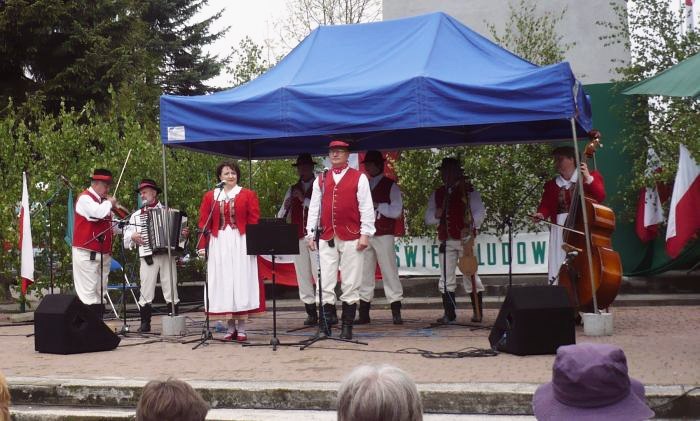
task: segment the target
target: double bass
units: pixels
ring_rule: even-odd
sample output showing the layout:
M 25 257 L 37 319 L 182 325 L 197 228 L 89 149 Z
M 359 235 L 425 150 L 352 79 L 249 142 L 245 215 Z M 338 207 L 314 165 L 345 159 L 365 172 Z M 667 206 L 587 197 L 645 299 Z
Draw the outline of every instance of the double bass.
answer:
M 611 235 L 615 228 L 615 214 L 611 209 L 585 194 L 583 202 L 578 192 L 572 196 L 571 206 L 565 224 L 566 228 L 563 233 L 563 248 L 573 257 L 562 265 L 559 272 L 559 284 L 566 288 L 573 307 L 579 311 L 590 312 L 608 308 L 617 296 L 621 284 L 622 270 L 620 256 L 612 247 Z M 597 148 L 601 146 L 599 132 L 594 131 L 584 151 L 585 161 L 593 157 Z

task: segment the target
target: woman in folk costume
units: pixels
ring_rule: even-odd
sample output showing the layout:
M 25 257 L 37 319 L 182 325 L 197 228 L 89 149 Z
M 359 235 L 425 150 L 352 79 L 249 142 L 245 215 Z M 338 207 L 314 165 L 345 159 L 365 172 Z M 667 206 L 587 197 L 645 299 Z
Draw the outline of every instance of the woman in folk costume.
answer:
M 256 193 L 239 185 L 241 172 L 236 162 L 223 162 L 217 166 L 217 176 L 221 183 L 213 190 L 205 193 L 200 208 L 198 227 L 205 233 L 198 244 L 198 255 L 205 256 L 205 249 L 208 244 L 208 256 L 207 273 L 209 290 L 204 292 L 208 295 L 207 314 L 214 319 L 224 319 L 228 321 L 228 330 L 224 340 L 247 341 L 246 322 L 249 314 L 265 311 L 264 290 L 258 276 L 256 256 L 247 256 L 246 239 L 246 228 L 248 224 L 257 224 L 260 212 L 258 199 Z

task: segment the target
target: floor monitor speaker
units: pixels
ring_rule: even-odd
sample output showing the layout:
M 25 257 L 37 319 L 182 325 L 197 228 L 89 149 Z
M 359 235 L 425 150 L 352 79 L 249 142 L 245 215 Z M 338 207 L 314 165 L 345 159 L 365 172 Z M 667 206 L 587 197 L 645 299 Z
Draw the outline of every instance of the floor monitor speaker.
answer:
M 521 286 L 510 288 L 489 336 L 489 342 L 494 349 L 502 352 L 521 355 L 556 354 L 557 348 L 562 345 L 575 344 L 575 317 L 565 289 L 559 286 Z
M 42 353 L 63 354 L 70 354 L 112 350 L 118 346 L 120 339 L 91 309 L 80 301 L 77 296 L 64 294 L 54 294 L 45 296 L 35 311 L 34 317 L 35 333 L 35 350 Z

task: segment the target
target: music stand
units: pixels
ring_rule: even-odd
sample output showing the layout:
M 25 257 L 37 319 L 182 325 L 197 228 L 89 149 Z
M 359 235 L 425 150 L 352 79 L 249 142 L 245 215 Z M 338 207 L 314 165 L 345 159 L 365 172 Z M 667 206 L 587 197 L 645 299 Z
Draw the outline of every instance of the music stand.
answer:
M 277 337 L 276 326 L 276 282 L 275 255 L 299 255 L 298 229 L 296 224 L 289 224 L 280 218 L 261 218 L 258 224 L 247 225 L 246 230 L 246 246 L 248 255 L 271 255 L 272 261 L 272 289 L 273 311 L 273 334 L 269 344 L 243 344 L 243 346 L 266 346 L 271 345 L 276 352 L 278 346 L 294 346 L 298 343 L 288 344 L 282 344 Z

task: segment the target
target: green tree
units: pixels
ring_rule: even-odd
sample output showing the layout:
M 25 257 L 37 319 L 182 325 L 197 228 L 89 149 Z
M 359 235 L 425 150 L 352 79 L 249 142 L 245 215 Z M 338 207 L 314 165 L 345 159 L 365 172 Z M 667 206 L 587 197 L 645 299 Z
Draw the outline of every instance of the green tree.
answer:
M 627 218 L 633 220 L 639 188 L 646 185 L 651 186 L 657 181 L 672 182 L 677 170 L 679 143 L 685 144 L 696 161 L 700 161 L 700 101 L 689 98 L 635 96 L 630 99 L 622 110 L 617 109 L 612 111 L 629 117 L 622 134 L 623 150 L 634 158 L 633 176 L 623 194 Z M 596 22 L 610 32 L 601 38 L 606 46 L 622 43 L 633 53 L 630 63 L 613 60 L 619 66 L 615 69 L 621 76 L 620 90 L 627 88 L 632 82 L 638 82 L 656 74 L 689 57 L 700 52 L 700 33 L 699 29 L 683 31 L 684 12 L 674 12 L 668 8 L 668 3 L 651 0 L 639 0 L 628 8 L 614 2 L 610 5 L 616 13 L 616 21 L 602 21 Z M 647 147 L 653 147 L 661 160 L 663 171 L 659 173 L 646 174 Z
M 481 231 L 500 234 L 505 230 L 504 221 L 511 216 L 514 231 L 534 229 L 528 215 L 533 213 L 538 203 L 544 181 L 554 170 L 549 153 L 551 148 L 546 145 L 489 145 L 485 146 L 468 146 L 428 151 L 404 151 L 396 166 L 405 200 L 408 226 L 410 235 L 431 235 L 435 228 L 425 226 L 423 219 L 428 197 L 440 182 L 436 168 L 443 157 L 456 155 L 461 161 L 465 172 L 472 180 L 475 187 L 481 194 L 487 209 L 487 215 Z M 560 12 L 537 12 L 535 1 L 519 0 L 517 6 L 509 5 L 510 12 L 504 34 L 498 34 L 493 24 L 488 24 L 493 38 L 502 46 L 535 64 L 544 65 L 560 62 L 573 44 L 563 44 L 556 30 L 565 13 L 565 8 Z M 414 177 L 419 173 L 425 177 Z
M 233 86 L 239 86 L 259 76 L 273 66 L 263 56 L 264 52 L 264 47 L 256 43 L 247 35 L 239 44 L 238 48 L 232 46 L 231 57 L 231 61 L 227 67 L 227 71 L 233 78 L 231 82 Z
M 227 63 L 228 57 L 221 58 L 203 53 L 203 47 L 223 37 L 229 28 L 227 27 L 217 32 L 211 33 L 211 25 L 221 17 L 223 10 L 201 21 L 195 21 L 196 14 L 207 4 L 208 0 L 145 0 L 137 3 L 141 11 L 141 18 L 147 26 L 146 50 L 157 60 L 159 73 L 155 82 L 165 94 L 194 95 L 209 93 L 218 89 L 206 84 L 205 81 L 218 75 Z

